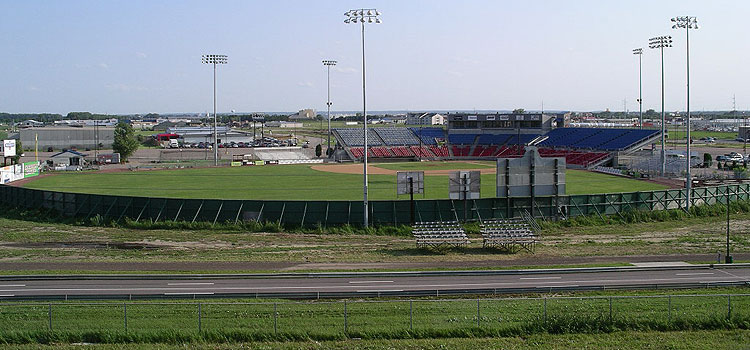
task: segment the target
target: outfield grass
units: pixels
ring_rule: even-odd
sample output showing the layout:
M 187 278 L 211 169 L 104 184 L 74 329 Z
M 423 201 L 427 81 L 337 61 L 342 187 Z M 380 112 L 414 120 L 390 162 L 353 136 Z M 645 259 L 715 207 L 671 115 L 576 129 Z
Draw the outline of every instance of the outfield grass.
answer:
M 362 176 L 355 174 L 340 174 L 313 170 L 309 165 L 284 165 L 278 166 L 188 169 L 153 171 L 101 173 L 96 172 L 74 173 L 63 173 L 37 179 L 24 185 L 29 188 L 83 193 L 183 198 L 250 199 L 281 200 L 303 199 L 312 200 L 356 200 L 361 198 Z M 577 170 L 566 170 L 567 194 L 577 194 L 664 190 L 665 186 L 648 182 Z M 374 200 L 397 199 L 395 175 L 369 175 L 369 197 Z M 448 198 L 448 176 L 425 176 L 425 198 Z M 495 197 L 495 174 L 482 174 L 481 194 L 482 198 Z M 383 167 L 410 167 L 409 163 L 378 164 Z M 416 168 L 430 167 L 429 163 L 414 163 Z M 435 169 L 444 169 L 448 164 L 438 163 Z M 456 167 L 469 166 L 468 163 L 459 163 Z M 483 167 L 480 165 L 469 165 L 473 167 Z
M 691 130 L 691 138 L 694 140 L 698 140 L 705 137 L 713 137 L 719 140 L 734 140 L 737 136 L 737 132 L 725 132 L 713 131 Z M 668 130 L 668 140 L 686 139 L 686 131 L 684 130 L 674 131 L 676 130 Z

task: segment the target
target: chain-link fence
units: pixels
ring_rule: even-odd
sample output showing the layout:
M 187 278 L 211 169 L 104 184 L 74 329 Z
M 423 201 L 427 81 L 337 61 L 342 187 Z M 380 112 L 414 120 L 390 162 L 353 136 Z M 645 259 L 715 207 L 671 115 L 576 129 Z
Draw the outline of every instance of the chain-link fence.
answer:
M 668 328 L 673 324 L 688 325 L 699 328 L 703 325 L 731 322 L 747 324 L 750 320 L 750 294 L 712 294 L 708 295 L 667 295 L 509 298 L 327 301 L 299 302 L 82 302 L 29 303 L 14 302 L 0 303 L 0 333 L 29 331 L 92 332 L 248 332 L 258 334 L 295 334 L 323 338 L 343 334 L 387 335 L 407 331 L 449 332 L 476 328 L 498 332 L 532 328 L 579 327 L 593 329 L 608 325 L 641 329 Z

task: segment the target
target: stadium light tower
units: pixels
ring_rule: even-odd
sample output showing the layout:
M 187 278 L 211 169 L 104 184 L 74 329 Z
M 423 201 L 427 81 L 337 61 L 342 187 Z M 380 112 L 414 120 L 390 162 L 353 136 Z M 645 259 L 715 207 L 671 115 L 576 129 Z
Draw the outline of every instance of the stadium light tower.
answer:
M 330 97 L 330 70 L 331 66 L 335 66 L 338 62 L 334 60 L 322 60 L 323 65 L 327 67 L 327 108 L 328 130 L 328 135 L 326 155 L 330 155 L 329 154 L 331 146 L 331 125 L 330 108 L 332 104 Z
M 213 99 L 214 125 L 213 129 L 214 143 L 213 147 L 214 149 L 214 165 L 217 166 L 218 164 L 218 148 L 217 125 L 216 90 L 216 68 L 217 64 L 227 64 L 227 55 L 222 55 L 211 54 L 207 55 L 202 55 L 202 63 L 207 64 L 213 64 Z
M 365 79 L 366 81 L 365 66 L 365 23 L 374 24 L 378 24 L 382 21 L 377 17 L 381 14 L 375 9 L 355 9 L 347 11 L 344 15 L 346 16 L 344 23 L 348 24 L 355 23 L 361 23 L 362 53 L 362 80 L 363 102 L 363 129 L 364 133 L 363 137 L 364 151 L 363 174 L 363 193 L 364 213 L 363 226 L 367 228 L 369 219 L 368 216 L 368 180 L 367 173 L 368 147 L 367 124 Z
M 686 66 L 687 82 L 686 86 L 687 94 L 687 130 L 686 134 L 687 140 L 687 156 L 686 189 L 686 210 L 689 210 L 691 203 L 691 189 L 692 185 L 691 172 L 691 160 L 690 147 L 691 140 L 690 135 L 691 125 L 690 102 L 689 71 L 690 73 L 689 64 L 689 33 L 690 29 L 698 29 L 697 22 L 697 18 L 693 16 L 672 17 L 671 21 L 675 24 L 671 27 L 674 29 L 680 29 L 684 28 L 686 31 Z
M 661 57 L 661 135 L 660 172 L 662 177 L 664 177 L 666 172 L 665 139 L 665 134 L 666 130 L 665 125 L 665 114 L 664 99 L 665 95 L 664 90 L 664 48 L 672 47 L 672 40 L 671 36 L 660 36 L 649 39 L 649 48 L 654 49 L 660 49 Z
M 637 48 L 632 50 L 634 55 L 638 55 L 639 59 L 639 96 L 638 100 L 639 106 L 639 126 L 641 130 L 643 127 L 642 101 L 642 62 L 643 48 Z

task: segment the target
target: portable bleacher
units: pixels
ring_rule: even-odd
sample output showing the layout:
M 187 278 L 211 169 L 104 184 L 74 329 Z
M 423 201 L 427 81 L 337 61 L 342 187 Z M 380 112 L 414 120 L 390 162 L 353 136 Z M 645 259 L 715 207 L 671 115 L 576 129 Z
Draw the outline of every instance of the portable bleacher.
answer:
M 413 224 L 412 228 L 412 232 L 416 240 L 416 244 L 418 248 L 431 247 L 439 247 L 443 245 L 458 247 L 463 246 L 470 243 L 463 227 L 457 222 L 418 222 Z
M 514 251 L 517 246 L 530 252 L 534 251 L 537 240 L 537 236 L 532 226 L 522 219 L 507 219 L 505 220 L 497 220 L 483 221 L 480 226 L 480 231 L 483 238 L 483 245 L 485 248 L 494 247 L 509 251 Z

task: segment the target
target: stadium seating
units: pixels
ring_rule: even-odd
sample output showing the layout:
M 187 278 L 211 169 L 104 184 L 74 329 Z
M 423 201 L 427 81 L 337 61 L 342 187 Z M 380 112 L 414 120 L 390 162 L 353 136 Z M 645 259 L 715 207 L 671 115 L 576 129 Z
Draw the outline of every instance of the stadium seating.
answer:
M 391 149 L 396 157 L 413 157 L 414 153 L 407 147 L 392 147 Z
M 453 156 L 460 157 L 464 157 L 469 155 L 470 147 L 471 146 L 454 146 L 456 145 L 452 146 L 452 150 Z
M 474 144 L 475 139 L 476 139 L 479 134 L 449 134 L 448 136 L 448 140 L 450 144 L 457 145 L 469 145 Z
M 475 157 L 479 158 L 520 157 L 525 153 L 524 146 L 540 135 L 511 133 L 499 134 L 460 133 L 448 134 L 441 128 L 405 128 L 386 127 L 368 129 L 369 157 L 386 158 L 392 157 L 399 158 L 419 157 L 424 158 Z M 564 157 L 569 164 L 587 167 L 600 163 L 610 157 L 612 152 L 629 149 L 658 135 L 658 130 L 587 128 L 557 128 L 545 134 L 548 138 L 539 144 L 539 154 L 544 157 Z M 333 129 L 345 146 L 349 147 L 354 158 L 361 158 L 363 154 L 362 129 L 343 129 Z
M 336 128 L 338 129 L 333 129 L 335 133 L 337 133 L 346 146 L 353 147 L 359 146 L 360 147 L 364 146 L 364 133 L 362 129 L 356 128 Z M 368 146 L 380 146 L 384 145 L 383 141 L 380 138 L 372 129 L 368 129 Z
M 436 139 L 444 140 L 446 138 L 444 129 L 440 128 L 429 127 L 427 128 L 409 128 L 415 135 L 421 139 L 423 144 L 428 145 L 436 145 L 437 143 Z
M 450 157 L 450 153 L 447 146 L 430 146 L 430 149 L 436 156 L 441 157 Z
M 435 153 L 434 155 L 427 147 L 421 146 L 423 147 L 415 146 L 411 146 L 410 149 L 416 156 L 423 158 L 430 158 L 435 157 Z
M 419 145 L 420 141 L 414 133 L 409 130 L 405 128 L 394 128 L 372 128 L 373 131 L 377 133 L 386 145 L 392 146 L 415 145 Z
M 541 143 L 540 146 L 551 147 L 562 147 L 569 148 L 614 151 L 624 150 L 643 142 L 657 135 L 660 131 L 645 129 L 606 129 L 584 128 L 558 128 L 550 131 L 546 134 L 549 138 Z

